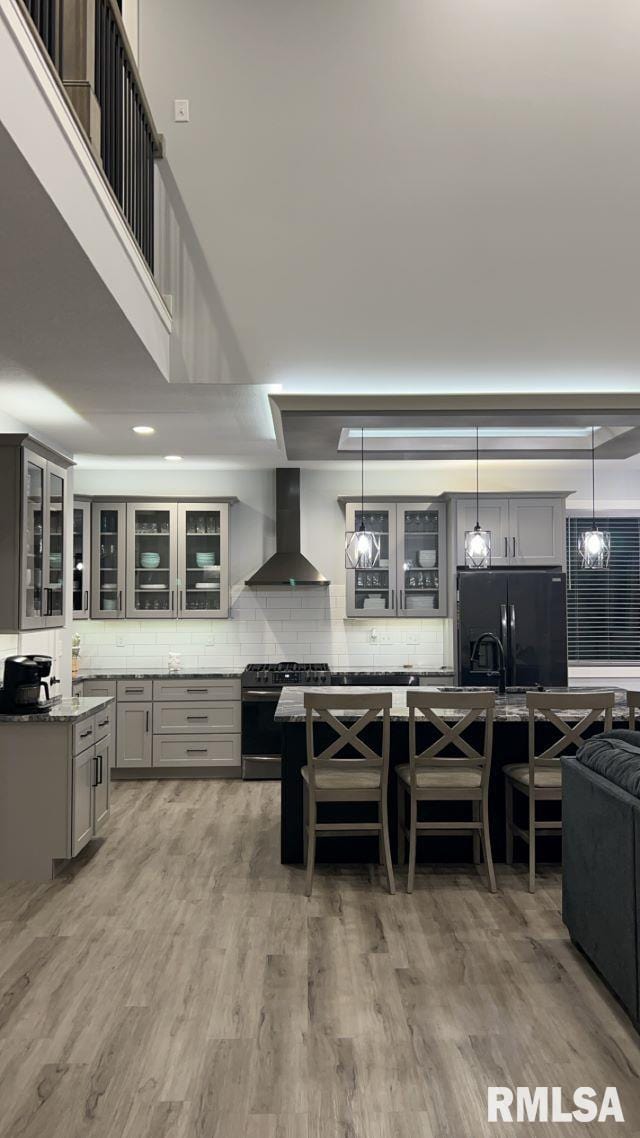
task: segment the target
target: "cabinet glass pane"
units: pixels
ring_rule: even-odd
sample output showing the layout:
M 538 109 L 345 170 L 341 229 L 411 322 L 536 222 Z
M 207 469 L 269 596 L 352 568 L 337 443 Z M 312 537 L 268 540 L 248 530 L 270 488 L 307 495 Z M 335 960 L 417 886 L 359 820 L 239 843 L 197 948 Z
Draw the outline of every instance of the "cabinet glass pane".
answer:
M 209 610 L 219 610 L 221 597 L 220 586 L 221 560 L 221 523 L 220 510 L 202 509 L 186 510 L 185 543 L 185 570 L 186 578 L 183 582 L 184 607 L 186 611 Z
M 64 479 L 52 472 L 49 476 L 49 586 L 50 590 L 48 615 L 61 616 L 63 612 L 64 597 L 63 593 L 64 529 Z
M 402 587 L 404 591 L 403 608 L 408 612 L 415 611 L 417 615 L 439 608 L 439 547 L 438 512 L 433 510 L 415 510 L 409 509 L 404 512 L 403 569 L 403 580 Z
M 171 577 L 171 515 L 167 509 L 136 509 L 134 515 L 135 539 L 134 590 L 134 607 L 137 612 L 163 612 L 171 609 L 171 591 L 174 587 Z
M 73 612 L 83 612 L 85 608 L 85 598 L 88 585 L 85 566 L 88 552 L 85 548 L 84 541 L 85 537 L 84 528 L 84 513 L 82 509 L 74 508 L 73 515 Z
M 100 539 L 99 554 L 99 599 L 98 603 L 100 612 L 110 612 L 117 611 L 119 607 L 118 587 L 119 553 L 120 548 L 119 515 L 117 511 L 111 508 L 100 509 L 99 518 Z
M 43 570 L 44 566 L 43 547 L 44 470 L 37 465 L 29 462 L 27 466 L 27 511 L 25 540 L 26 544 L 25 617 L 31 618 L 43 615 Z
M 365 530 L 376 533 L 380 542 L 380 558 L 377 566 L 370 570 L 355 570 L 355 608 L 374 613 L 389 610 L 392 606 L 389 566 L 389 511 L 364 509 L 355 511 L 355 530 L 359 529 L 363 520 Z

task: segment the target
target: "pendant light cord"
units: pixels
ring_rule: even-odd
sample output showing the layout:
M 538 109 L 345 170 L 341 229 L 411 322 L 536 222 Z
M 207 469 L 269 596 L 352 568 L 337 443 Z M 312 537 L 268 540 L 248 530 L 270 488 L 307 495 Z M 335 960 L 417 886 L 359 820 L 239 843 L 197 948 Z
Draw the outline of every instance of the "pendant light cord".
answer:
M 364 427 L 361 427 L 361 497 L 362 519 L 362 524 L 363 528 L 366 528 L 364 524 Z
M 592 522 L 593 530 L 596 531 L 595 514 L 595 429 L 592 425 L 591 431 L 592 437 Z
M 479 528 L 479 429 L 476 425 L 476 528 Z

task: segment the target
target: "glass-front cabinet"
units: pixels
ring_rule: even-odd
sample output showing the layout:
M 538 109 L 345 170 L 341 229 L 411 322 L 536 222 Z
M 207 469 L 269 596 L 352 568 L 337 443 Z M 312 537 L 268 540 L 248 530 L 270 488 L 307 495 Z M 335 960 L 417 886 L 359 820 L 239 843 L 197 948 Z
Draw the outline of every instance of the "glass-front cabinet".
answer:
M 396 507 L 398 574 L 398 616 L 425 617 L 442 614 L 446 607 L 446 595 L 441 597 L 441 590 L 446 592 L 446 575 L 441 564 L 441 556 L 446 550 L 446 540 L 443 523 L 443 506 L 438 504 L 422 505 L 398 503 Z
M 91 523 L 91 503 L 87 501 L 75 500 L 73 510 L 73 562 L 72 566 L 73 582 L 73 620 L 86 619 L 90 616 L 90 598 L 91 592 L 90 573 L 91 551 L 90 545 Z
M 203 503 L 178 503 L 178 615 L 182 618 L 200 618 L 228 616 L 228 559 L 226 553 L 228 546 L 228 508 L 227 504 Z
M 22 487 L 23 491 L 22 514 L 23 523 L 22 544 L 22 570 L 20 586 L 20 629 L 59 627 L 64 625 L 65 581 L 65 488 L 66 470 L 25 448 L 22 453 Z
M 361 504 L 347 503 L 346 512 L 346 531 L 358 531 L 364 521 L 364 529 L 375 534 L 379 542 L 380 552 L 377 565 L 370 569 L 347 570 L 347 614 L 353 616 L 375 616 L 378 612 L 396 616 L 396 584 L 395 505 L 367 502 L 363 510 Z
M 126 563 L 126 502 L 103 502 L 93 501 L 92 506 L 91 613 L 92 619 L 116 619 L 125 617 Z
M 127 509 L 127 597 L 126 614 L 128 618 L 160 619 L 178 616 L 177 599 L 177 504 L 169 502 L 151 502 L 129 502 Z
M 377 614 L 405 618 L 442 617 L 447 613 L 446 516 L 444 503 L 414 502 L 366 502 L 364 507 L 354 502 L 346 502 L 346 530 L 357 530 L 363 520 L 365 529 L 377 534 L 380 544 L 380 557 L 377 565 L 370 569 L 347 569 L 347 617 L 373 617 Z

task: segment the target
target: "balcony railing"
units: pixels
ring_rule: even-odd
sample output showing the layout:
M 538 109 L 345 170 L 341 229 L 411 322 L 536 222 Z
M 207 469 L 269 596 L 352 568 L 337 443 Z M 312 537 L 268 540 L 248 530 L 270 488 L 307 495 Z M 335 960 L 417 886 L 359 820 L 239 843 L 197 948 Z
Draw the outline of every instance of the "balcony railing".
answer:
M 154 269 L 154 207 L 155 159 L 162 156 L 162 141 L 156 129 L 125 29 L 117 0 L 22 0 L 37 32 L 91 143 L 103 173 L 150 269 Z

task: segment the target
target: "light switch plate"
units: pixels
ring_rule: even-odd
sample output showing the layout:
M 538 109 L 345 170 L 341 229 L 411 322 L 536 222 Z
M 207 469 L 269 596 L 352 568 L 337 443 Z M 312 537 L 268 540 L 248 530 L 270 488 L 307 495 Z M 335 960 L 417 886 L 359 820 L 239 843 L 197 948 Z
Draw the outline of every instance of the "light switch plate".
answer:
M 406 643 L 408 644 L 415 645 L 419 644 L 419 633 L 406 633 Z
M 178 123 L 190 121 L 190 108 L 188 99 L 174 99 L 174 121 Z
M 125 645 L 125 640 L 124 635 L 120 634 L 116 636 L 116 646 L 121 648 L 126 646 Z

